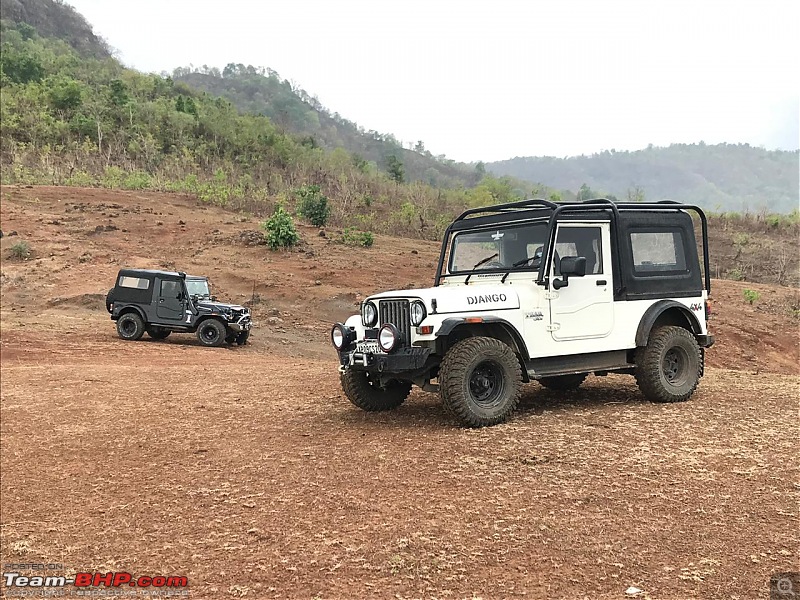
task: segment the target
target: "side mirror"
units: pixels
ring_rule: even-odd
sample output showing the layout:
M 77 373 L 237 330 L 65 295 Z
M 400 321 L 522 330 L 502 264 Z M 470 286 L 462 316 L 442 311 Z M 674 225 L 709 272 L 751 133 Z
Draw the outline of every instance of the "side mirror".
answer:
M 557 290 L 568 286 L 569 276 L 582 277 L 586 274 L 586 257 L 565 257 L 561 259 L 560 266 L 560 271 L 563 279 L 556 279 L 552 282 L 553 288 Z

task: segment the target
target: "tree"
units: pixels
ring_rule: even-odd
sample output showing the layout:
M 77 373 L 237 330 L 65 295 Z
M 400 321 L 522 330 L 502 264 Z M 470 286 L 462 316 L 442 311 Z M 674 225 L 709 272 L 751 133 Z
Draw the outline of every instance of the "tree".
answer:
M 628 188 L 627 193 L 627 202 L 645 202 L 645 192 L 643 188 L 636 184 L 633 188 Z
M 398 183 L 403 183 L 405 175 L 405 172 L 403 164 L 394 154 L 388 156 L 386 160 L 387 166 L 387 170 L 391 179 Z
M 582 184 L 576 198 L 580 201 L 583 201 L 598 197 L 598 196 L 586 183 Z

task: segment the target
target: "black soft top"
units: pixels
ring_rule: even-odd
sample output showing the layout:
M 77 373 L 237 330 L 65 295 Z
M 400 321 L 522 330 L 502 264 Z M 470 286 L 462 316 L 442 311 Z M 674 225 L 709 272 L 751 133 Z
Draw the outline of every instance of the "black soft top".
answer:
M 184 272 L 180 272 L 146 269 L 131 269 L 127 268 L 120 270 L 118 276 L 156 278 L 154 277 L 167 278 L 173 278 L 177 279 L 181 278 L 192 279 L 205 280 L 208 278 L 204 276 L 188 275 Z

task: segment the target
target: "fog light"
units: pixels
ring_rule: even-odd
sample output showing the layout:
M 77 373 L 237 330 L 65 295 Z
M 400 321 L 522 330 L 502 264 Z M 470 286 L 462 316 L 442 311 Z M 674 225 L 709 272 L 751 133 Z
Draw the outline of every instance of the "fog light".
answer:
M 337 350 L 341 350 L 343 348 L 345 341 L 345 333 L 344 329 L 342 325 L 337 323 L 333 327 L 331 331 L 331 340 L 333 345 Z
M 391 352 L 396 346 L 400 338 L 399 331 L 391 324 L 386 324 L 379 330 L 378 342 L 382 350 L 387 353 Z

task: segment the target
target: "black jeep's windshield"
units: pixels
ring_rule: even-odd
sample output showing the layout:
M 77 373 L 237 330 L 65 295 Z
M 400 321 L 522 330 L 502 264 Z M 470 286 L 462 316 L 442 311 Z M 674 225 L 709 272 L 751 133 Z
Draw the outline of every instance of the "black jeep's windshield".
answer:
M 474 270 L 506 272 L 512 269 L 538 269 L 540 259 L 546 239 L 548 225 L 544 222 L 502 226 L 478 231 L 467 231 L 456 234 L 452 243 L 449 266 L 449 273 L 466 273 Z
M 187 279 L 185 280 L 187 291 L 190 296 L 210 296 L 210 292 L 207 279 Z

